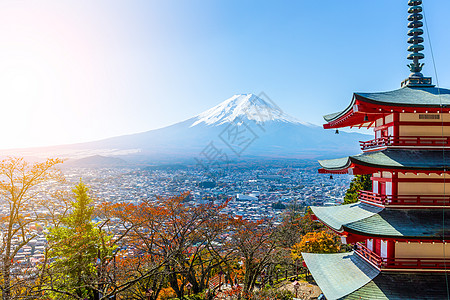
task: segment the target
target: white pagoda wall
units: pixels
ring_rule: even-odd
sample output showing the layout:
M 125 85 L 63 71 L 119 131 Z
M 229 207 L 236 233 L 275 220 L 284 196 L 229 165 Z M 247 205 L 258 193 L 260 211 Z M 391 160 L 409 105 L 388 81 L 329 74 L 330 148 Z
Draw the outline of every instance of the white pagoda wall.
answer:
M 366 244 L 368 249 L 372 250 L 373 252 L 373 239 L 367 239 Z
M 391 125 L 387 127 L 387 130 L 388 136 L 393 136 L 394 134 L 394 130 L 393 123 L 392 123 L 394 119 L 393 114 L 391 114 L 384 117 L 385 118 L 380 118 L 375 121 L 375 127 L 377 127 L 382 126 L 387 124 L 391 124 Z M 382 136 L 381 130 L 376 130 L 375 128 L 375 138 L 381 138 Z
M 373 181 L 372 184 L 372 191 L 375 193 L 380 193 L 378 186 L 379 182 L 378 178 L 383 179 L 391 179 L 392 177 L 392 173 L 388 172 L 380 172 L 372 174 Z M 392 191 L 393 183 L 390 181 L 386 181 L 385 184 L 386 185 L 385 192 L 386 195 L 392 195 Z
M 381 257 L 386 258 L 387 256 L 387 248 L 388 246 L 387 241 L 381 240 L 380 247 L 380 255 Z

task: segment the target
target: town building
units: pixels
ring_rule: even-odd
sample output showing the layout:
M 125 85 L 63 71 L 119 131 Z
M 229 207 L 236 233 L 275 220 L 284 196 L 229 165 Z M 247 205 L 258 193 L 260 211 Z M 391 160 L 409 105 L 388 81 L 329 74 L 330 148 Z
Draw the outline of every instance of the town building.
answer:
M 343 111 L 325 116 L 326 123 L 323 128 L 337 130 L 344 127 L 373 128 L 375 136 L 374 140 L 361 142 L 362 153 L 345 158 L 319 161 L 321 166 L 320 173 L 361 175 L 371 174 L 372 190 L 359 192 L 359 202 L 340 206 L 311 207 L 316 218 L 341 236 L 344 243 L 353 245 L 353 252 L 334 254 L 302 254 L 306 265 L 327 299 L 449 299 L 447 272 L 450 268 L 450 246 L 447 241 L 450 237 L 450 90 L 433 85 L 431 78 L 422 76 L 423 43 L 422 0 L 409 0 L 408 58 L 412 61 L 409 66 L 411 73 L 401 84 L 401 88 L 393 91 L 374 93 L 354 93 L 351 103 Z

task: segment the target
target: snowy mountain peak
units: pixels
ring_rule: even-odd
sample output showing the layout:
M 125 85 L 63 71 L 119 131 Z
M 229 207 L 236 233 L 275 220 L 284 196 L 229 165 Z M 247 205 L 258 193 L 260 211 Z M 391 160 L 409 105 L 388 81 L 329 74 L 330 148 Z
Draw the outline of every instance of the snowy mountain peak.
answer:
M 204 123 L 211 126 L 216 126 L 231 122 L 232 122 L 237 118 L 252 120 L 258 123 L 262 123 L 270 121 L 309 125 L 311 124 L 304 123 L 286 114 L 274 103 L 270 100 L 266 101 L 259 97 L 253 94 L 238 94 L 240 95 L 235 95 L 216 106 L 194 117 L 195 120 L 191 127 Z

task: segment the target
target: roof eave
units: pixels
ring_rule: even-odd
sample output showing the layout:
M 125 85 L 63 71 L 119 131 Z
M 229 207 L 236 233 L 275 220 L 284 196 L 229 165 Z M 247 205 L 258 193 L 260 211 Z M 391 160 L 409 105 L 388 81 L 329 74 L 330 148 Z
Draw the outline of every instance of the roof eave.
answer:
M 315 207 L 311 206 L 313 207 L 310 207 L 314 215 L 321 223 L 325 225 L 329 228 L 337 233 L 343 233 L 344 231 L 341 225 L 339 228 L 334 227 L 326 222 L 323 218 L 320 217 L 321 213 L 314 210 Z
M 354 234 L 359 236 L 363 236 L 369 238 L 382 238 L 390 240 L 406 240 L 410 241 L 412 240 L 435 241 L 442 241 L 443 236 L 425 236 L 403 235 L 396 235 L 376 234 L 374 233 L 361 231 L 350 228 L 345 224 L 346 225 L 342 225 L 342 232 L 346 232 L 350 234 Z
M 346 252 L 348 253 L 324 254 L 302 253 L 303 258 L 308 268 L 327 299 L 339 299 L 359 289 L 375 278 L 380 272 L 379 270 L 372 266 L 353 252 Z M 351 278 L 353 279 L 342 282 L 341 278 Z
M 384 102 L 368 98 L 357 93 L 354 93 L 351 102 L 348 107 L 341 112 L 324 116 L 324 120 L 328 122 L 323 125 L 324 129 L 329 129 L 347 127 L 371 127 L 380 114 L 397 113 L 404 113 L 408 112 L 413 113 L 427 113 L 450 112 L 450 105 L 410 103 L 394 103 Z M 334 116 L 328 118 L 326 116 Z
M 372 173 L 380 171 L 395 171 L 397 172 L 408 171 L 408 173 L 413 173 L 414 171 L 423 172 L 436 173 L 434 172 L 440 173 L 446 170 L 450 169 L 450 166 L 432 167 L 425 167 L 403 166 L 388 166 L 381 164 L 373 164 L 365 162 L 360 160 L 355 156 L 350 156 L 349 161 L 351 162 L 351 166 L 355 169 L 364 170 L 367 172 Z M 361 174 L 367 174 L 366 172 Z
M 326 125 L 332 123 L 330 122 L 335 122 L 344 117 L 349 113 L 350 113 L 353 111 L 353 107 L 355 103 L 355 94 L 353 94 L 352 99 L 350 103 L 347 108 L 340 112 L 327 115 L 323 116 L 324 120 L 328 123 L 324 124 L 324 129 Z M 330 115 L 334 115 L 333 117 L 327 118 L 327 116 L 332 116 Z
M 356 101 L 363 102 L 365 103 L 374 104 L 378 106 L 386 106 L 390 107 L 407 108 L 413 107 L 414 108 L 420 107 L 421 108 L 450 108 L 450 106 L 445 104 L 442 105 L 438 104 L 431 104 L 409 103 L 393 103 L 380 101 L 368 98 L 357 93 L 354 93 L 355 102 Z M 370 112 L 369 110 L 368 113 Z

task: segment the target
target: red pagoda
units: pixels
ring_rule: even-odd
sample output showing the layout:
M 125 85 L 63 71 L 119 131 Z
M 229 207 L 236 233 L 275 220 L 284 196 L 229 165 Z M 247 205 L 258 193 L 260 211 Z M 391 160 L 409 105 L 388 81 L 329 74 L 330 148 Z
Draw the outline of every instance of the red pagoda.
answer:
M 353 245 L 353 252 L 334 254 L 317 254 L 303 253 L 303 257 L 308 268 L 327 299 L 450 299 L 447 272 L 450 268 L 450 261 L 445 258 L 450 255 L 450 247 L 446 241 L 450 236 L 450 175 L 449 167 L 450 157 L 450 90 L 433 86 L 431 78 L 422 76 L 423 43 L 422 0 L 409 0 L 409 57 L 412 62 L 409 66 L 411 73 L 398 90 L 376 93 L 354 93 L 351 103 L 343 111 L 325 116 L 326 123 L 323 128 L 361 127 L 374 128 L 375 139 L 360 143 L 363 153 L 345 158 L 319 161 L 321 166 L 320 173 L 343 174 L 371 174 L 372 190 L 359 192 L 359 203 L 330 207 L 312 207 L 312 211 L 318 220 L 340 235 L 343 243 Z

